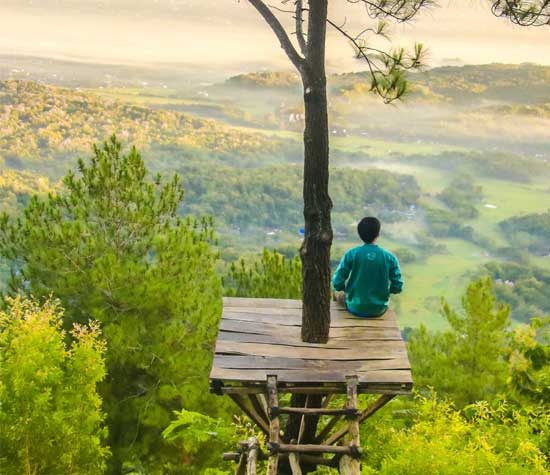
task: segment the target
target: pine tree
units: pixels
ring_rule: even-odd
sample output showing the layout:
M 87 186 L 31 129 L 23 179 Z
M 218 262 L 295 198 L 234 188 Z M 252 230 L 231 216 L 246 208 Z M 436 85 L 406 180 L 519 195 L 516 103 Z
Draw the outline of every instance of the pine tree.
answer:
M 165 184 L 159 176 L 151 180 L 140 154 L 134 149 L 123 155 L 120 143 L 113 137 L 101 147 L 96 147 L 90 162 L 79 161 L 79 173 L 70 173 L 64 178 L 62 191 L 43 200 L 33 196 L 22 218 L 15 220 L 4 216 L 0 223 L 0 253 L 11 261 L 13 277 L 10 284 L 13 292 L 22 291 L 39 297 L 53 293 L 66 309 L 65 326 L 86 322 L 91 318 L 100 322 L 108 345 L 107 360 L 108 376 L 101 389 L 108 415 L 109 441 L 113 454 L 111 473 L 120 473 L 124 464 L 129 467 L 149 466 L 148 473 L 165 473 L 178 463 L 176 450 L 162 439 L 161 433 L 169 424 L 174 410 L 184 407 L 192 410 L 208 404 L 207 377 L 220 309 L 221 285 L 214 271 L 216 255 L 211 246 L 213 232 L 210 220 L 183 219 L 176 215 L 184 193 L 178 175 Z
M 457 313 L 444 299 L 442 303 L 442 311 L 451 329 L 441 334 L 432 333 L 423 327 L 413 335 L 409 344 L 409 348 L 416 384 L 420 386 L 426 385 L 433 386 L 439 392 L 450 396 L 459 406 L 483 399 L 489 399 L 504 388 L 506 373 L 505 356 L 507 352 L 506 329 L 508 328 L 510 308 L 506 305 L 497 303 L 492 288 L 492 284 L 489 278 L 483 278 L 469 284 L 462 299 L 463 314 Z
M 300 299 L 302 286 L 301 263 L 298 257 L 288 259 L 283 255 L 277 252 L 264 249 L 260 258 L 249 265 L 242 257 L 238 264 L 233 263 L 224 279 L 224 293 L 229 296 L 246 297 Z

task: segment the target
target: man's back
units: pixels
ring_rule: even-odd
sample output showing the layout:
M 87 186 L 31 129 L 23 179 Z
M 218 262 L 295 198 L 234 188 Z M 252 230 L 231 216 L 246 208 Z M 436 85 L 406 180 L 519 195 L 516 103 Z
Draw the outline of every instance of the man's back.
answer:
M 387 310 L 391 293 L 401 293 L 403 286 L 403 282 L 397 258 L 390 252 L 375 244 L 366 244 L 348 250 L 344 255 L 337 270 L 332 279 L 334 289 L 338 291 L 345 290 L 347 307 L 350 312 L 359 316 L 379 316 Z

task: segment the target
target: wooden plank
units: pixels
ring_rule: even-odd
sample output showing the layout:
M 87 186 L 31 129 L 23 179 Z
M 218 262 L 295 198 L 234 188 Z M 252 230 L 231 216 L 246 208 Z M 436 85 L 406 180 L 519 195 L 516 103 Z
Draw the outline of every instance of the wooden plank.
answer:
M 376 358 L 394 358 L 407 356 L 406 347 L 402 341 L 380 341 L 375 345 L 360 345 L 364 347 L 343 349 L 329 348 L 305 347 L 294 347 L 282 345 L 274 345 L 258 343 L 253 343 L 237 342 L 218 340 L 216 346 L 215 352 L 218 354 L 235 354 L 259 356 L 282 357 L 292 356 L 297 358 L 310 359 L 345 360 Z
M 330 366 L 331 370 L 347 372 L 351 375 L 350 371 L 386 370 L 393 369 L 410 369 L 410 364 L 408 358 L 404 357 L 389 359 L 371 359 L 344 361 L 337 361 L 306 359 L 274 357 L 231 355 L 215 355 L 213 366 L 215 367 L 231 369 L 274 369 L 281 370 L 288 369 L 311 370 L 322 370 Z
M 341 371 L 313 371 L 291 370 L 280 370 L 276 371 L 279 382 L 292 383 L 345 383 L 345 374 Z M 360 383 L 371 383 L 375 384 L 388 383 L 393 385 L 412 384 L 412 376 L 410 370 L 378 370 L 374 371 L 357 372 Z M 256 382 L 260 383 L 264 382 L 268 374 L 273 373 L 275 370 L 254 370 L 214 368 L 211 374 L 211 379 L 218 379 L 228 381 Z
M 231 312 L 225 311 L 222 316 L 222 320 L 229 320 L 245 322 L 262 322 L 285 326 L 296 326 L 301 327 L 301 316 L 286 315 L 283 317 L 275 315 L 271 312 L 264 314 L 249 312 Z M 390 320 L 378 319 L 365 319 L 354 317 L 356 318 L 336 318 L 331 321 L 331 328 L 346 328 L 350 327 L 355 328 L 367 327 L 382 328 L 395 328 L 396 324 Z
M 290 325 L 281 325 L 274 323 L 255 321 L 243 321 L 228 319 L 222 319 L 220 323 L 220 331 L 229 331 L 244 334 L 254 334 L 287 337 L 293 337 L 301 340 L 300 326 Z M 401 338 L 401 333 L 397 327 L 383 327 L 363 326 L 361 327 L 338 327 L 330 329 L 330 341 L 337 339 L 347 339 L 351 341 L 374 338 L 382 338 L 386 337 L 391 338 Z
M 264 322 L 256 320 L 252 321 L 244 320 L 234 320 L 230 318 L 228 319 L 222 319 L 220 323 L 220 330 L 241 333 L 248 333 L 260 335 L 285 336 L 291 336 L 300 338 L 300 325 L 281 325 L 277 323 Z M 335 327 L 330 329 L 330 339 L 341 338 L 347 338 L 351 340 L 365 338 L 369 338 L 371 335 L 380 337 L 384 336 L 401 338 L 401 333 L 396 326 L 370 326 L 364 325 L 360 327 Z
M 246 308 L 269 309 L 275 310 L 280 309 L 282 310 L 287 309 L 302 310 L 302 303 L 300 300 L 284 299 L 250 298 L 224 297 L 223 304 L 224 309 L 239 308 Z M 355 317 L 334 302 L 331 302 L 331 313 L 336 316 L 340 315 L 344 315 L 350 318 L 362 318 L 360 317 Z M 395 318 L 395 313 L 391 306 L 383 316 L 372 318 L 377 320 L 386 319 L 391 319 Z
M 261 307 L 293 308 L 302 308 L 302 304 L 301 300 L 285 299 L 254 298 L 226 297 L 223 300 L 223 307 L 228 307 L 236 306 Z
M 282 344 L 290 346 L 299 347 L 337 348 L 357 348 L 360 342 L 344 339 L 331 339 L 325 344 L 304 343 L 298 336 L 291 336 L 287 335 L 283 336 L 262 335 L 245 333 L 231 332 L 221 331 L 218 335 L 218 340 L 246 342 L 251 343 L 259 343 Z M 380 338 L 372 337 L 361 341 L 375 342 L 382 341 L 401 341 L 401 336 L 396 337 L 384 337 Z

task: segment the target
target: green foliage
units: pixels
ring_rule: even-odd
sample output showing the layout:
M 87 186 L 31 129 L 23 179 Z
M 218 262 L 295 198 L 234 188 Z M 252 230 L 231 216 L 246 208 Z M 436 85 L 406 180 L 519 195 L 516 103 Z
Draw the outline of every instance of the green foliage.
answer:
M 481 402 L 466 407 L 463 412 L 457 411 L 449 401 L 439 401 L 434 394 L 429 397 L 417 396 L 409 409 L 410 416 L 405 427 L 397 427 L 388 410 L 385 418 L 364 429 L 366 437 L 365 463 L 362 471 L 362 475 L 418 475 L 431 474 L 462 475 L 466 474 L 487 475 L 497 474 L 515 475 L 548 473 L 547 438 L 546 432 L 550 429 L 550 419 L 546 411 L 533 411 L 511 406 L 505 402 L 496 402 L 492 404 Z
M 398 259 L 401 264 L 411 263 L 417 260 L 417 256 L 414 252 L 407 248 L 397 248 L 394 253 Z
M 273 155 L 280 150 L 281 141 L 258 134 L 241 131 L 210 120 L 201 119 L 171 110 L 161 110 L 105 99 L 83 91 L 65 89 L 29 81 L 10 80 L 0 82 L 0 130 L 6 131 L 0 137 L 0 155 L 5 157 L 6 165 L 15 168 L 31 164 L 50 174 L 52 170 L 65 172 L 68 161 L 72 162 L 75 152 L 87 152 L 93 144 L 114 133 L 126 142 L 134 144 L 142 149 L 150 147 L 170 147 L 179 153 L 190 154 L 199 158 L 205 151 L 214 156 L 240 156 Z M 50 159 L 55 159 L 57 163 L 42 163 Z
M 515 328 L 511 336 L 510 352 L 508 357 L 509 377 L 509 384 L 514 392 L 521 398 L 525 398 L 529 402 L 539 403 L 547 407 L 550 402 L 550 316 L 543 319 L 533 319 L 529 325 L 520 325 Z
M 426 208 L 426 220 L 431 234 L 436 237 L 456 237 L 471 241 L 474 239 L 474 230 L 472 226 L 464 224 L 464 220 L 453 213 L 446 210 L 435 208 Z
M 230 471 L 221 469 L 220 466 L 227 469 L 232 468 L 229 463 L 220 463 L 220 454 L 224 451 L 235 448 L 241 441 L 253 436 L 257 438 L 260 443 L 265 446 L 264 434 L 257 429 L 249 420 L 238 416 L 233 416 L 233 423 L 230 425 L 222 419 L 217 419 L 198 413 L 185 410 L 175 412 L 176 418 L 163 433 L 163 437 L 179 448 L 184 459 L 192 457 L 193 463 L 183 473 L 191 475 L 202 473 L 214 475 L 229 475 Z
M 104 415 L 101 409 L 101 399 L 96 390 L 96 385 L 105 378 L 104 344 L 97 324 L 75 325 L 70 333 L 72 344 L 66 344 L 68 335 L 62 330 L 63 311 L 55 301 L 47 300 L 42 306 L 33 300 L 26 300 L 19 297 L 7 301 L 7 311 L 0 314 L 0 473 L 35 475 L 79 474 L 99 475 L 104 473 L 106 459 L 110 451 L 103 445 L 107 435 L 103 425 Z
M 45 177 L 29 172 L 22 172 L 8 169 L 0 170 L 0 210 L 7 213 L 13 214 L 22 210 L 28 204 L 31 195 L 38 193 L 44 195 L 54 188 L 49 184 L 49 180 Z
M 224 290 L 226 295 L 241 297 L 259 297 L 301 299 L 302 281 L 301 263 L 298 256 L 290 259 L 275 251 L 270 252 L 268 249 L 264 249 L 260 259 L 248 264 L 242 258 L 237 265 L 233 262 L 224 280 Z
M 527 249 L 532 253 L 541 256 L 550 255 L 550 209 L 545 213 L 535 213 L 522 216 L 518 216 L 510 218 L 499 223 L 501 228 L 510 242 L 516 247 L 523 247 Z
M 11 260 L 12 273 L 11 287 L 40 297 L 52 293 L 61 300 L 66 309 L 65 326 L 93 318 L 100 322 L 108 344 L 107 361 L 108 377 L 101 390 L 108 416 L 112 454 L 111 473 L 144 465 L 150 474 L 163 473 L 179 465 L 177 451 L 162 441 L 160 434 L 170 421 L 172 412 L 182 406 L 197 409 L 208 406 L 207 378 L 220 310 L 221 287 L 213 269 L 217 255 L 210 249 L 213 233 L 209 220 L 180 219 L 176 212 L 184 194 L 177 176 L 165 183 L 158 177 L 151 181 L 140 154 L 134 149 L 123 155 L 120 143 L 113 137 L 101 147 L 94 147 L 94 155 L 89 162 L 79 161 L 79 175 L 69 172 L 58 195 L 50 195 L 46 201 L 33 196 L 22 219 L 2 218 L 0 225 L 0 246 L 3 257 Z
M 443 314 L 452 329 L 441 333 L 432 333 L 423 325 L 410 337 L 409 350 L 417 387 L 430 386 L 453 400 L 460 406 L 484 399 L 490 399 L 504 389 L 506 365 L 504 358 L 507 349 L 506 330 L 509 324 L 509 306 L 502 304 L 497 304 L 489 278 L 483 278 L 469 284 L 462 300 L 463 314 L 459 314 L 444 300 L 442 307 Z
M 481 186 L 475 184 L 472 177 L 468 175 L 462 175 L 454 178 L 451 182 L 437 197 L 446 204 L 458 217 L 466 219 L 474 219 L 480 214 L 476 207 L 483 195 Z
M 301 181 L 303 173 L 301 167 L 295 166 L 254 168 L 245 170 L 219 166 L 213 167 L 191 165 L 178 167 L 187 194 L 184 211 L 194 214 L 202 213 L 212 215 L 221 224 L 232 227 L 242 233 L 260 227 L 278 232 L 283 231 L 296 233 L 303 225 Z M 375 169 L 364 171 L 345 169 L 332 169 L 331 174 L 330 194 L 334 202 L 333 219 L 335 226 L 349 229 L 349 223 L 366 212 L 378 215 L 386 221 L 398 221 L 404 218 L 411 205 L 417 204 L 420 194 L 420 189 L 414 177 Z
M 534 316 L 550 313 L 550 294 L 547 290 L 550 285 L 550 271 L 527 264 L 490 262 L 483 267 L 481 272 L 486 275 L 487 271 L 495 283 L 494 289 L 498 300 L 506 303 L 511 306 L 511 314 L 513 318 L 520 321 L 527 322 Z

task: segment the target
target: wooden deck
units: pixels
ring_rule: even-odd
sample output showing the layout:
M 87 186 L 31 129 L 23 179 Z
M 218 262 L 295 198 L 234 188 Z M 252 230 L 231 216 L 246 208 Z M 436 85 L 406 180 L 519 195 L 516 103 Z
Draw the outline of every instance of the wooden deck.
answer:
M 328 344 L 310 344 L 301 342 L 301 300 L 270 299 L 225 298 L 213 365 L 210 378 L 214 390 L 229 393 L 254 393 L 265 392 L 267 376 L 276 375 L 279 388 L 292 392 L 346 392 L 346 377 L 358 376 L 358 392 L 394 394 L 409 393 L 412 387 L 412 379 L 409 360 L 393 311 L 388 311 L 383 317 L 368 319 L 355 318 L 345 310 L 332 303 L 330 338 Z

